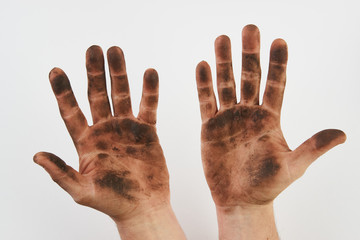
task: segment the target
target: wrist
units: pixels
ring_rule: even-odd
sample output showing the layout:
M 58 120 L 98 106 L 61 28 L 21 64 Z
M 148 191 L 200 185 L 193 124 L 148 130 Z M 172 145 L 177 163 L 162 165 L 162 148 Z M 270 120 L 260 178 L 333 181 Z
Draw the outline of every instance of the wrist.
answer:
M 216 206 L 219 230 L 219 239 L 222 240 L 232 239 L 233 240 L 239 239 L 243 240 L 252 239 L 264 239 L 275 240 L 279 239 L 275 223 L 273 207 L 273 203 L 271 201 L 269 204 L 263 205 L 230 206 Z
M 122 220 L 113 219 L 117 226 L 120 235 L 123 240 L 129 239 L 133 240 L 142 239 L 150 239 L 148 240 L 157 239 L 186 239 L 184 234 L 178 222 L 170 204 L 171 203 L 165 203 L 167 204 L 146 209 L 142 213 L 127 219 L 120 219 Z

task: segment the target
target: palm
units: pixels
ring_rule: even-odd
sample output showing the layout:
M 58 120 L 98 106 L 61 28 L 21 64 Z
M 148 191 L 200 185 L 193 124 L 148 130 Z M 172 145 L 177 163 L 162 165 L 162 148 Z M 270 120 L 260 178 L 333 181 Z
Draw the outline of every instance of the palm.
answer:
M 277 116 L 270 112 L 258 106 L 249 107 L 238 105 L 219 113 L 202 125 L 202 157 L 206 177 L 213 196 L 216 203 L 231 206 L 241 203 L 250 203 L 263 204 L 273 199 L 279 192 L 279 185 L 285 186 L 290 183 L 290 177 L 286 166 L 285 155 L 290 151 L 281 133 Z
M 280 115 L 286 79 L 287 46 L 284 40 L 278 39 L 273 42 L 270 52 L 270 59 L 268 76 L 262 104 L 259 104 L 259 91 L 261 75 L 260 62 L 260 33 L 255 25 L 247 25 L 243 31 L 243 47 L 241 85 L 241 98 L 239 104 L 237 100 L 232 65 L 230 39 L 226 36 L 219 36 L 215 42 L 217 84 L 220 106 L 218 111 L 212 84 L 210 67 L 205 61 L 199 63 L 196 75 L 202 121 L 201 141 L 202 145 L 202 157 L 205 175 L 215 203 L 219 206 L 232 206 L 248 204 L 265 204 L 270 202 L 293 181 L 302 175 L 308 166 L 319 156 L 334 146 L 345 141 L 345 134 L 338 130 L 326 130 L 318 133 L 292 152 L 288 147 L 280 127 Z
M 123 118 L 112 118 L 112 119 L 93 125 L 87 130 L 76 144 L 80 157 L 80 173 L 85 175 L 92 174 L 95 169 L 97 173 L 101 169 L 110 171 L 121 170 L 122 167 L 128 168 L 133 166 L 137 169 L 137 162 L 142 164 L 153 165 L 165 164 L 165 160 L 160 147 L 155 127 L 144 123 L 137 119 Z
M 74 97 L 68 78 L 61 69 L 54 68 L 50 74 L 50 81 L 59 105 L 60 111 L 77 150 L 79 156 L 80 168 L 78 173 L 55 155 L 48 153 L 38 153 L 35 157 L 35 161 L 44 167 L 55 181 L 68 192 L 78 203 L 95 208 L 117 219 L 125 218 L 138 213 L 145 209 L 169 202 L 169 178 L 164 156 L 156 132 L 156 112 L 158 97 L 158 77 L 156 71 L 152 69 L 146 71 L 144 77 L 143 93 L 138 117 L 133 116 L 131 108 L 129 88 L 126 73 L 124 57 L 120 48 L 114 47 L 109 49 L 108 56 L 112 89 L 111 95 L 114 109 L 114 116 L 112 116 L 106 89 L 104 65 L 102 50 L 96 46 L 91 46 L 87 52 L 87 70 L 89 82 L 88 94 L 94 124 L 89 126 Z
M 150 202 L 155 205 L 157 202 L 166 201 L 169 196 L 168 181 L 168 174 L 164 157 L 156 133 L 155 127 L 146 124 L 135 118 L 132 119 L 128 118 L 122 119 L 114 118 L 107 121 L 95 124 L 88 129 L 76 145 L 80 156 L 80 173 L 96 184 L 92 184 L 94 195 L 89 205 L 104 212 L 114 213 L 115 212 L 132 212 L 140 205 L 145 205 L 144 202 Z M 86 201 L 81 204 L 88 204 Z

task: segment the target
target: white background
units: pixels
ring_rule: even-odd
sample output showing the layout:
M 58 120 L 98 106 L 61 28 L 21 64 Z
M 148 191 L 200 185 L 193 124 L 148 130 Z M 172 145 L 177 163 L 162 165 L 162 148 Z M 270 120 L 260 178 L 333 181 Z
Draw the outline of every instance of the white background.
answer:
M 160 100 L 158 114 L 158 132 L 170 172 L 172 205 L 188 239 L 218 239 L 215 209 L 203 173 L 200 155 L 200 118 L 195 81 L 195 67 L 200 60 L 207 60 L 214 70 L 215 60 L 213 42 L 218 35 L 227 34 L 232 40 L 234 69 L 238 86 L 241 62 L 241 29 L 248 23 L 256 24 L 261 30 L 261 64 L 263 71 L 262 92 L 265 84 L 270 46 L 273 39 L 280 37 L 286 40 L 289 46 L 288 79 L 282 114 L 282 128 L 289 145 L 293 149 L 313 134 L 325 128 L 339 128 L 346 132 L 348 138 L 346 143 L 333 149 L 313 164 L 303 177 L 286 189 L 275 201 L 276 222 L 281 238 L 293 240 L 314 239 L 359 239 L 360 200 L 359 115 L 360 17 L 357 1 L 301 1 L 294 3 L 287 1 L 114 1 L 2 1 L 0 5 L 0 112 L 1 116 L 0 133 L 1 158 L 0 163 L 0 239 L 74 240 L 119 239 L 115 226 L 107 216 L 92 209 L 77 205 L 70 196 L 54 183 L 43 169 L 33 163 L 32 156 L 39 151 L 53 152 L 77 169 L 78 165 L 77 154 L 60 116 L 48 79 L 48 73 L 54 66 L 61 67 L 67 73 L 80 106 L 91 123 L 90 113 L 86 95 L 85 51 L 92 44 L 100 45 L 104 51 L 115 44 L 124 50 L 127 66 L 134 112 L 137 113 L 141 92 L 143 71 L 149 67 L 157 68 L 160 78 Z

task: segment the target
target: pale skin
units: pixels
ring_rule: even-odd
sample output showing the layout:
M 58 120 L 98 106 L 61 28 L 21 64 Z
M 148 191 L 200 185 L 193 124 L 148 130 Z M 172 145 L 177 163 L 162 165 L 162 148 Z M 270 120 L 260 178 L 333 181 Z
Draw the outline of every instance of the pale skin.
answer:
M 346 140 L 346 136 L 341 130 L 329 129 L 317 133 L 294 150 L 290 150 L 283 136 L 280 125 L 280 115 L 286 81 L 287 45 L 283 39 L 276 39 L 272 44 L 270 51 L 270 62 L 263 102 L 259 104 L 259 88 L 261 76 L 260 61 L 260 36 L 259 29 L 253 25 L 247 25 L 242 32 L 242 68 L 240 94 L 240 102 L 236 97 L 236 88 L 233 73 L 230 40 L 227 36 L 219 36 L 215 42 L 217 86 L 220 105 L 218 109 L 214 93 L 210 68 L 204 60 L 197 65 L 196 76 L 202 122 L 201 140 L 202 160 L 205 174 L 217 211 L 220 239 L 279 239 L 275 224 L 273 212 L 273 200 L 288 186 L 297 179 L 302 176 L 311 163 L 327 151 Z
M 111 97 L 113 110 L 112 114 L 106 87 L 103 51 L 97 46 L 91 46 L 86 53 L 86 64 L 88 79 L 88 96 L 94 125 L 89 126 L 86 119 L 78 106 L 67 77 L 61 69 L 55 68 L 50 72 L 49 77 L 52 88 L 58 103 L 61 115 L 76 148 L 79 158 L 79 171 L 75 170 L 54 154 L 45 152 L 38 152 L 34 157 L 34 161 L 45 169 L 56 183 L 72 196 L 77 203 L 94 208 L 110 216 L 116 222 L 121 239 L 186 239 L 170 205 L 169 176 L 163 153 L 156 132 L 156 111 L 158 102 L 159 82 L 157 73 L 153 68 L 145 71 L 143 83 L 143 93 L 137 118 L 132 113 L 129 88 L 123 52 L 119 47 L 113 47 L 108 50 L 107 55 L 111 80 Z

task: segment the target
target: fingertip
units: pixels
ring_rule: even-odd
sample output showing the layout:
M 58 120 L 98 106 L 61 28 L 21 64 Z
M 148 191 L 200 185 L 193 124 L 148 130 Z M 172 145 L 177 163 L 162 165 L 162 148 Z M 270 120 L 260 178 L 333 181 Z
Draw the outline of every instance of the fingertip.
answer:
M 275 39 L 272 43 L 272 47 L 280 47 L 284 46 L 287 47 L 287 44 L 285 40 L 281 38 L 279 38 Z
M 63 70 L 61 68 L 55 67 L 49 72 L 49 78 L 50 80 L 54 78 L 59 75 L 65 74 Z
M 158 89 L 159 82 L 159 78 L 158 74 L 156 70 L 152 68 L 149 68 L 145 71 L 144 76 L 144 87 L 149 90 L 154 90 Z
M 288 59 L 288 47 L 286 41 L 280 38 L 274 40 L 271 46 L 270 55 L 270 61 L 273 62 L 281 64 L 286 64 Z
M 86 56 L 90 55 L 94 53 L 102 53 L 102 48 L 98 45 L 92 45 L 87 49 L 86 54 Z
M 204 60 L 203 60 L 201 61 L 197 64 L 196 70 L 197 69 L 198 70 L 206 68 L 209 68 L 209 64 Z
M 109 48 L 107 52 L 108 57 L 109 56 L 118 55 L 120 55 L 118 54 L 123 55 L 123 52 L 121 48 L 117 46 L 113 46 Z
M 249 24 L 245 26 L 242 31 L 242 34 L 251 32 L 258 33 L 259 33 L 259 28 L 254 24 Z
M 33 160 L 36 164 L 41 165 L 42 165 L 43 159 L 47 157 L 46 156 L 50 153 L 43 152 L 39 152 L 37 153 L 33 156 Z
M 250 25 L 245 26 L 242 31 L 242 36 L 243 50 L 252 50 L 259 51 L 260 49 L 260 32 L 257 26 L 253 24 L 248 24 Z
M 103 52 L 101 47 L 97 45 L 93 45 L 89 47 L 86 52 L 86 66 L 88 71 L 91 71 L 98 68 L 102 68 L 104 64 Z
M 337 129 L 333 129 L 338 132 L 338 138 L 339 144 L 341 144 L 345 142 L 346 142 L 347 138 L 347 136 L 344 131 Z
M 118 73 L 123 72 L 126 70 L 125 63 L 124 54 L 121 48 L 116 46 L 115 46 L 108 48 L 107 55 L 108 61 L 111 71 L 116 72 Z
M 230 43 L 230 38 L 226 35 L 221 35 L 217 37 L 215 41 L 215 45 L 219 45 L 228 44 Z
M 154 75 L 158 76 L 158 74 L 156 70 L 157 69 L 152 68 L 148 68 L 147 70 L 146 68 L 144 75 Z
M 217 61 L 227 61 L 231 60 L 231 42 L 229 37 L 225 35 L 220 35 L 222 36 L 217 37 L 215 41 L 215 52 Z
M 36 153 L 33 157 L 33 159 L 34 163 L 38 164 L 38 154 L 40 153 Z
M 95 45 L 91 45 L 87 50 L 87 52 L 92 51 L 102 51 L 102 49 L 99 45 L 93 44 Z
M 344 134 L 343 135 L 341 139 L 341 141 L 342 139 L 341 144 L 346 142 L 347 138 L 347 135 L 345 134 L 346 133 L 340 130 L 338 131 L 340 131 Z
M 69 81 L 65 73 L 62 69 L 54 67 L 51 71 L 50 70 L 49 77 L 50 83 L 55 94 L 56 95 L 58 95 L 64 92 L 71 90 L 71 86 Z
M 336 129 L 327 129 L 320 132 L 315 135 L 315 145 L 317 149 L 321 149 L 327 146 L 332 145 L 334 146 L 340 144 L 344 143 L 346 140 L 346 135 L 343 131 Z
M 199 63 L 198 64 L 196 68 L 196 78 L 200 83 L 207 82 L 210 78 L 211 80 L 211 70 L 209 64 L 205 61 L 204 60 Z

